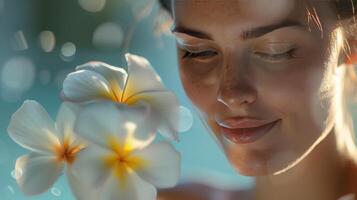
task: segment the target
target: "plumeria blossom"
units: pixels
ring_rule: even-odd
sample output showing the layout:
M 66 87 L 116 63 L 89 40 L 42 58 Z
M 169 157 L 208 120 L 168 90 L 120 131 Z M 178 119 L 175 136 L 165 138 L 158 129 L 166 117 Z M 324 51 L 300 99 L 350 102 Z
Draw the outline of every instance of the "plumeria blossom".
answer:
M 29 154 L 19 157 L 16 162 L 15 168 L 15 172 L 20 172 L 16 179 L 17 183 L 24 194 L 29 195 L 34 195 L 42 193 L 48 190 L 60 176 L 66 167 L 66 172 L 71 188 L 77 199 L 92 199 L 93 195 L 90 195 L 80 183 L 78 179 L 72 170 L 72 164 L 76 161 L 78 152 L 85 148 L 84 141 L 80 139 L 74 134 L 73 130 L 75 118 L 76 107 L 70 103 L 63 103 L 61 106 L 57 116 L 56 123 L 52 120 L 44 108 L 40 104 L 35 101 L 30 100 L 26 100 L 20 108 L 13 114 L 8 128 L 8 132 L 11 138 L 19 145 L 31 151 Z
M 86 182 L 100 195 L 99 199 L 106 200 L 155 200 L 157 195 L 156 187 L 162 188 L 173 187 L 178 181 L 180 170 L 180 155 L 172 146 L 168 141 L 162 141 L 157 143 L 147 142 L 143 143 L 142 141 L 135 139 L 137 135 L 145 134 L 146 128 L 138 128 L 149 123 L 142 122 L 143 118 L 139 116 L 141 112 L 132 112 L 130 107 L 106 101 L 102 101 L 94 104 L 88 104 L 81 109 L 75 127 L 75 131 L 89 142 L 89 146 L 78 154 L 78 160 L 74 163 L 73 167 L 81 181 Z
M 118 103 L 133 106 L 142 101 L 149 103 L 153 110 L 150 120 L 157 122 L 158 131 L 164 136 L 170 139 L 178 140 L 177 132 L 178 128 L 178 116 L 179 106 L 176 96 L 171 91 L 167 90 L 163 84 L 161 79 L 147 60 L 143 57 L 127 53 L 125 57 L 128 64 L 128 74 L 124 69 L 112 66 L 102 62 L 91 62 L 78 66 L 75 72 L 69 74 L 65 79 L 63 85 L 63 99 L 74 102 L 91 102 L 106 99 Z

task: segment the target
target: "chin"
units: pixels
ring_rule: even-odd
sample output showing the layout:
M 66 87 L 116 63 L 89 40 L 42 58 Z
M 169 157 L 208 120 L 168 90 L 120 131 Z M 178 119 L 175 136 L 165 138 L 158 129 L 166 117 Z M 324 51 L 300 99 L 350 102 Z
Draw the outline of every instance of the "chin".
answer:
M 245 157 L 241 157 L 239 158 L 236 156 L 235 156 L 231 155 L 233 156 L 228 156 L 228 159 L 234 169 L 240 174 L 244 176 L 254 176 L 252 177 L 259 176 L 265 176 L 271 174 L 267 168 L 264 161 L 258 159 L 254 159 Z
M 259 167 L 253 166 L 253 167 L 249 165 L 239 165 L 235 163 L 231 163 L 236 171 L 241 175 L 246 176 L 254 177 L 263 176 L 271 175 L 274 173 L 269 173 L 265 167 Z
M 245 176 L 249 176 L 256 177 L 261 176 L 276 175 L 284 172 L 295 166 L 298 160 L 298 154 L 287 151 L 282 152 L 278 153 L 272 153 L 270 154 L 266 152 L 262 153 L 263 152 L 256 152 L 242 151 L 238 152 L 231 149 L 225 149 L 225 153 L 229 161 L 234 169 L 240 174 Z

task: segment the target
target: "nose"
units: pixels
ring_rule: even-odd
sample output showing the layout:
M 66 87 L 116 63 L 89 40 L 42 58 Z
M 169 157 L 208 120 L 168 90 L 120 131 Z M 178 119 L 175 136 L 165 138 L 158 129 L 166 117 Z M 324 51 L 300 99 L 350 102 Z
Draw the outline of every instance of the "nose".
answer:
M 220 81 L 220 85 L 217 96 L 217 101 L 223 104 L 229 108 L 233 110 L 235 109 L 239 109 L 244 106 L 247 106 L 251 104 L 256 101 L 257 97 L 257 92 L 254 86 L 252 77 L 250 77 L 247 70 L 240 70 L 240 72 L 237 70 L 231 70 L 227 69 Z

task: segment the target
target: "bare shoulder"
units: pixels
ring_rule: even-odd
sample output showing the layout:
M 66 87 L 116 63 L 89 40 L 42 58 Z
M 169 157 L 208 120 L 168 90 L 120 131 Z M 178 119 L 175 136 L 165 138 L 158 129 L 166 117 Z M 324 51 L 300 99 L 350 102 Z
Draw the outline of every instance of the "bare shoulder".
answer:
M 158 195 L 158 200 L 180 200 L 184 199 L 193 200 L 213 200 L 217 199 L 222 200 L 251 200 L 251 190 L 225 190 L 212 187 L 204 184 L 198 183 L 183 183 L 173 188 L 167 189 L 159 190 Z

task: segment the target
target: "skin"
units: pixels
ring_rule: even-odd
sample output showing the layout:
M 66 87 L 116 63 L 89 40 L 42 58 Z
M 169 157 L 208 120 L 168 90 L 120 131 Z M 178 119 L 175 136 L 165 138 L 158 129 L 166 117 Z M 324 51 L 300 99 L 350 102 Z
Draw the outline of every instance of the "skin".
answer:
M 204 40 L 180 33 L 175 35 L 182 40 L 182 46 L 179 41 L 178 57 L 182 58 L 189 45 L 202 45 L 200 51 L 213 50 L 219 54 L 195 59 L 179 59 L 181 80 L 188 97 L 204 114 L 217 139 L 232 163 L 242 175 L 261 175 L 270 174 L 281 170 L 298 158 L 320 137 L 325 130 L 325 123 L 330 111 L 321 106 L 329 106 L 329 99 L 322 97 L 320 90 L 328 84 L 324 80 L 327 69 L 324 63 L 328 58 L 328 49 L 331 39 L 327 36 L 321 39 L 319 30 L 315 29 L 310 32 L 308 28 L 292 27 L 281 28 L 260 37 L 244 41 L 238 37 L 242 31 L 250 27 L 255 27 L 275 23 L 281 19 L 289 18 L 288 14 L 294 15 L 289 19 L 299 20 L 303 24 L 307 23 L 304 7 L 300 4 L 290 5 L 285 0 L 278 0 L 277 5 L 282 4 L 289 8 L 289 12 L 283 9 L 264 9 L 267 5 L 257 6 L 259 1 L 249 1 L 241 3 L 237 1 L 225 1 L 210 3 L 206 1 L 177 1 L 175 8 L 175 26 L 192 27 L 196 30 L 211 34 L 214 40 Z M 269 121 L 280 120 L 279 124 L 271 130 L 272 134 L 265 135 L 262 139 L 250 144 L 238 145 L 225 140 L 214 119 L 223 119 L 234 116 L 247 116 Z M 297 49 L 293 59 L 265 60 L 254 55 L 253 51 L 260 51 L 266 53 L 285 52 L 296 45 Z M 253 18 L 247 13 L 262 13 Z M 273 13 L 275 17 L 266 18 Z M 245 10 L 238 13 L 234 10 Z M 228 4 L 231 9 L 226 11 Z M 188 50 L 195 51 L 194 47 Z
M 233 166 L 240 174 L 257 177 L 254 192 L 254 199 L 335 199 L 349 192 L 354 192 L 357 184 L 355 155 L 348 155 L 344 149 L 337 145 L 338 138 L 344 130 L 337 130 L 334 119 L 333 98 L 335 91 L 333 79 L 335 68 L 340 67 L 339 58 L 340 52 L 331 50 L 336 41 L 333 34 L 338 24 L 332 5 L 326 1 L 280 0 L 229 0 L 223 1 L 181 0 L 173 3 L 173 14 L 175 27 L 184 27 L 173 30 L 176 37 L 180 76 L 185 92 L 193 104 L 198 108 L 211 130 L 212 134 Z M 215 120 L 236 116 L 245 116 L 270 121 L 279 120 L 278 124 L 271 129 L 269 133 L 253 143 L 245 144 L 237 144 L 225 138 Z M 290 26 L 279 28 L 254 38 L 245 39 L 241 37 L 243 31 L 276 23 L 285 20 L 300 22 L 301 26 Z M 187 52 L 206 52 L 196 57 L 184 57 Z M 187 33 L 187 29 L 194 30 L 200 34 Z M 277 57 L 269 57 L 269 54 L 281 54 Z M 292 55 L 285 53 L 294 48 Z

